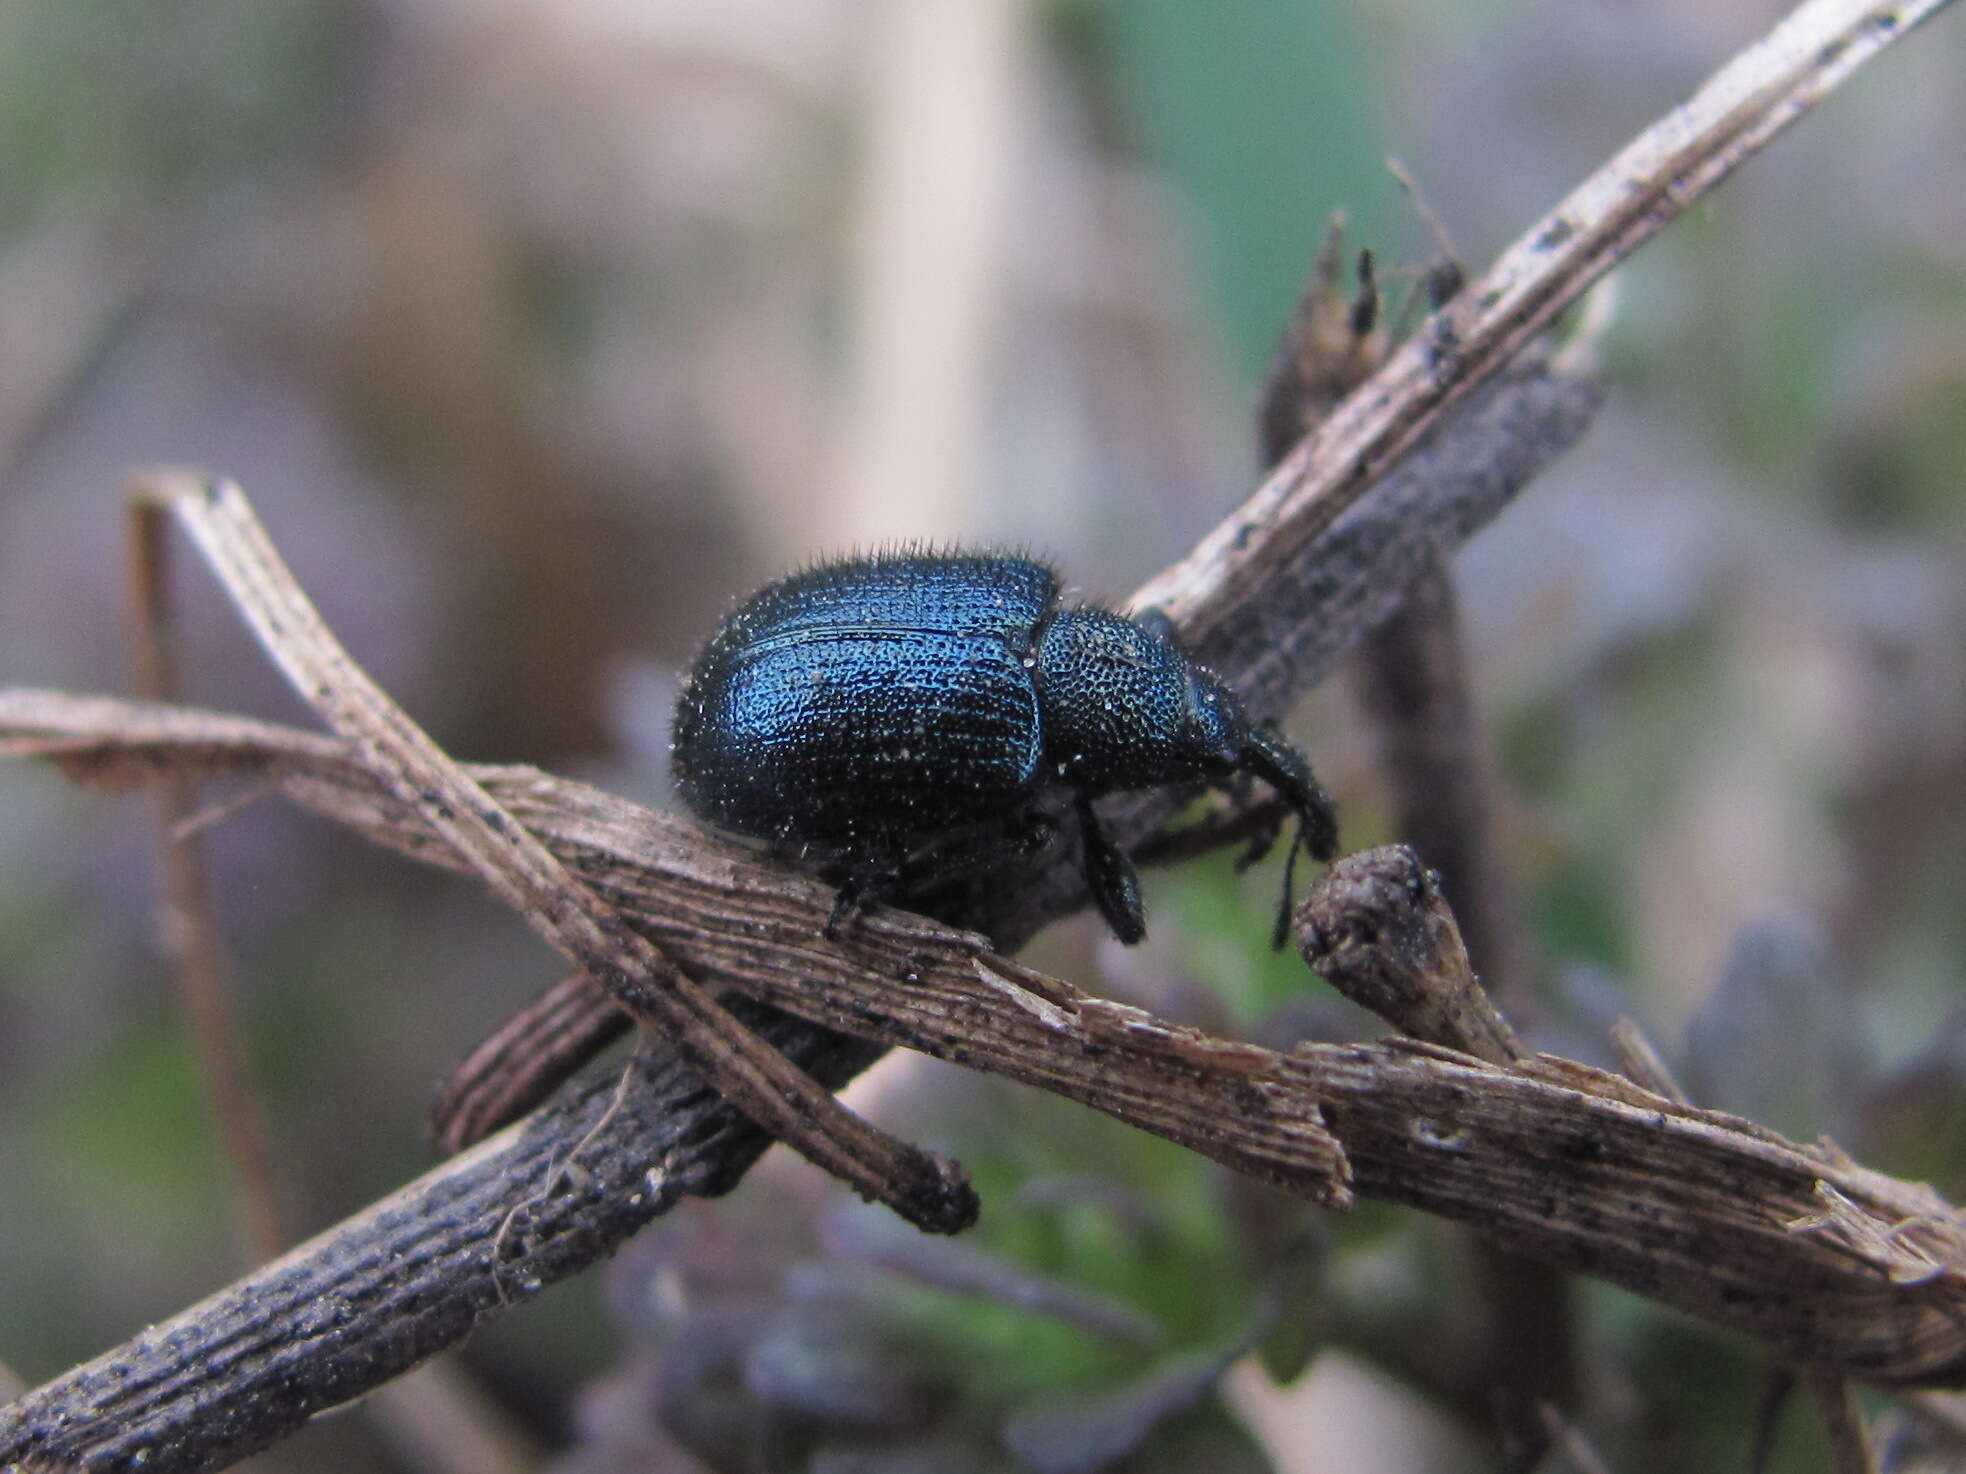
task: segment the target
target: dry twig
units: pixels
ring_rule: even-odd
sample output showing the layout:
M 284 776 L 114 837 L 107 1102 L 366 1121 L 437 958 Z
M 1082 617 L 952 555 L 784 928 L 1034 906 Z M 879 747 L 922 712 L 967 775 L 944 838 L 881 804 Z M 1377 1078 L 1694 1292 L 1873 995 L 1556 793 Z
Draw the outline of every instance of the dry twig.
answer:
M 1830 1448 L 1835 1474 L 1877 1474 L 1878 1467 L 1853 1389 L 1846 1378 L 1829 1369 L 1812 1368 L 1807 1379 L 1829 1435 Z
M 756 862 L 617 798 L 525 769 L 474 769 L 474 777 L 637 924 L 678 945 L 706 977 L 815 1023 L 938 1055 L 1066 1094 L 1313 1198 L 1342 1203 L 1350 1191 L 1410 1204 L 1508 1239 L 1519 1251 L 1604 1278 L 1766 1340 L 1777 1354 L 1884 1383 L 1935 1385 L 1966 1374 L 1966 1222 L 1924 1188 L 1887 1179 L 1725 1115 L 1683 1107 L 1600 1070 L 1544 1057 L 1507 1068 L 1425 1044 L 1303 1045 L 1287 1055 L 1207 1037 L 1098 999 L 990 953 L 979 938 L 891 911 L 865 918 L 846 949 L 817 940 L 832 898 L 823 887 Z M 347 1396 L 542 1282 L 579 1267 L 684 1192 L 728 1188 L 762 1139 L 704 1097 L 668 1055 L 648 1053 L 611 1129 L 587 1138 L 616 1092 L 612 1072 L 125 1348 L 0 1411 L 0 1457 L 33 1451 L 125 1457 L 144 1446 L 162 1468 L 207 1468 L 300 1419 L 324 1395 Z M 0 694 L 0 729 L 99 773 L 188 756 L 209 767 L 252 773 L 308 807 L 426 860 L 462 864 L 436 833 L 376 781 L 343 743 L 205 714 L 18 691 Z M 835 1079 L 842 1068 L 805 1032 L 772 1024 L 769 1036 Z
M 248 1263 L 273 1257 L 286 1246 L 277 1180 L 260 1102 L 247 1083 L 232 1005 L 231 965 L 217 924 L 214 898 L 199 836 L 188 828 L 195 810 L 196 782 L 180 770 L 165 770 L 155 784 L 160 814 L 159 854 L 165 894 L 160 921 L 164 953 L 173 960 L 173 977 L 198 1061 L 205 1094 L 232 1174 L 238 1235 Z M 132 503 L 128 537 L 137 693 L 160 702 L 175 697 L 177 680 L 163 527 L 154 507 L 138 499 Z

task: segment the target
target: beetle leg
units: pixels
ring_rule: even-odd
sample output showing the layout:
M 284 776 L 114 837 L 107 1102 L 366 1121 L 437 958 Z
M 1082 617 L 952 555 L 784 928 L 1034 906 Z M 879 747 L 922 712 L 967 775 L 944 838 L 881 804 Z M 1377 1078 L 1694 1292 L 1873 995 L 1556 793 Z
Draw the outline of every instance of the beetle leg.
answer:
M 843 922 L 859 908 L 861 897 L 861 889 L 856 879 L 850 875 L 841 884 L 837 892 L 835 902 L 823 927 L 823 935 L 827 941 L 837 941 Z
M 1089 797 L 1079 794 L 1074 801 L 1081 829 L 1086 879 L 1093 899 L 1114 933 L 1128 946 L 1141 941 L 1145 934 L 1144 909 L 1137 872 L 1130 859 L 1115 844 L 1094 811 Z
M 1272 951 L 1281 951 L 1289 937 L 1289 927 L 1294 905 L 1294 874 L 1297 858 L 1305 843 L 1300 825 L 1300 833 L 1292 838 L 1286 858 L 1279 906 L 1270 941 Z
M 836 867 L 822 873 L 822 878 L 839 883 L 836 899 L 822 932 L 828 941 L 836 941 L 843 925 L 852 916 L 894 896 L 901 887 L 901 875 L 898 866 L 893 862 L 878 861 L 861 865 Z
M 1233 862 L 1236 874 L 1241 874 L 1266 858 L 1274 847 L 1284 825 L 1291 813 L 1287 805 L 1273 798 L 1269 803 L 1255 804 L 1243 812 L 1253 821 L 1260 819 L 1260 824 L 1251 832 L 1246 846 Z M 1247 794 L 1237 796 L 1238 801 L 1246 801 Z

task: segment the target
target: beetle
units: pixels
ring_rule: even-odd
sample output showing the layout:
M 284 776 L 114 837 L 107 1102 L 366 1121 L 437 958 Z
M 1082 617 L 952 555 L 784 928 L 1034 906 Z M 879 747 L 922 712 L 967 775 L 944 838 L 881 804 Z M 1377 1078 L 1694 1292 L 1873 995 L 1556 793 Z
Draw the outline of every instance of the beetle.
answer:
M 1170 622 L 1156 610 L 1134 618 L 1095 606 L 1063 607 L 1057 574 L 1023 555 L 901 549 L 819 563 L 760 588 L 730 614 L 690 666 L 672 727 L 672 773 L 681 800 L 703 822 L 818 861 L 821 877 L 840 887 L 827 935 L 858 905 L 903 893 L 912 883 L 1043 846 L 1055 831 L 1051 808 L 1065 795 L 1079 824 L 1087 888 L 1109 927 L 1128 945 L 1146 934 L 1138 874 L 1097 817 L 1092 800 L 1111 792 L 1193 782 L 1225 784 L 1247 773 L 1267 781 L 1299 819 L 1290 859 L 1300 846 L 1322 861 L 1336 853 L 1335 811 L 1301 752 L 1267 726 L 1253 723 L 1233 691 L 1176 645 Z

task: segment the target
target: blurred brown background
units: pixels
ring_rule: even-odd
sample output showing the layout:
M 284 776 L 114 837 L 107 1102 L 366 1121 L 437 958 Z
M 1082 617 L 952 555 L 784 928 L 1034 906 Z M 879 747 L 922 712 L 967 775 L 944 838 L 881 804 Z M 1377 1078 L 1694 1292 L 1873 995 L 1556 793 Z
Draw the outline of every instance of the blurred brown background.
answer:
M 1762 2 L 1172 0 L 365 0 L 8 0 L 0 32 L 0 683 L 125 689 L 119 497 L 133 467 L 191 463 L 237 477 L 353 652 L 455 753 L 544 763 L 658 800 L 675 670 L 738 593 L 819 552 L 892 541 L 992 542 L 1041 550 L 1090 596 L 1120 597 L 1252 489 L 1254 388 L 1333 208 L 1386 263 L 1431 249 L 1381 161 L 1402 157 L 1474 269 L 1781 10 Z M 1541 1043 L 1588 1056 L 1620 1011 L 1645 1021 L 1702 1096 L 1803 1136 L 1822 1129 L 1959 1195 L 1966 801 L 1966 29 L 1952 16 L 1892 53 L 1622 273 L 1606 356 L 1613 399 L 1592 436 L 1463 559 L 1477 678 L 1506 783 L 1505 835 L 1543 952 Z M 154 935 L 157 886 L 145 803 L 74 791 L 47 769 L 0 768 L 0 1362 L 38 1382 L 230 1277 L 227 1194 Z M 210 835 L 250 1041 L 296 1223 L 319 1228 L 421 1169 L 423 1108 L 433 1080 L 555 962 L 473 890 L 261 805 Z M 1205 867 L 1149 879 L 1155 940 L 1125 957 L 1083 928 L 1045 941 L 1055 966 L 1252 1030 L 1309 1005 L 1317 985 L 1258 955 L 1274 878 Z M 1669 1468 L 1657 1424 L 1704 1450 L 1751 1401 L 1751 1360 L 1617 1300 L 1591 1323 L 1616 1385 L 1599 1399 L 1610 1445 Z M 468 1358 L 501 1404 L 551 1448 L 575 1438 L 578 1386 L 609 1368 L 636 1325 L 589 1277 L 481 1334 Z M 1365 1451 L 1291 1397 L 1322 1376 L 1384 1379 L 1335 1354 L 1288 1394 L 1235 1382 L 1259 1457 L 1280 1470 L 1420 1468 L 1459 1435 L 1411 1393 Z M 298 709 L 185 559 L 189 685 L 195 700 L 287 718 Z M 1348 848 L 1384 837 L 1369 747 L 1334 690 L 1294 724 L 1345 805 Z M 254 1463 L 265 1471 L 404 1466 L 360 1420 L 337 1418 Z M 976 1115 L 929 1129 L 1015 1165 Z M 979 1089 L 948 1072 L 891 1086 L 902 1102 Z M 1129 1190 L 1173 1193 L 1185 1170 L 1154 1157 Z

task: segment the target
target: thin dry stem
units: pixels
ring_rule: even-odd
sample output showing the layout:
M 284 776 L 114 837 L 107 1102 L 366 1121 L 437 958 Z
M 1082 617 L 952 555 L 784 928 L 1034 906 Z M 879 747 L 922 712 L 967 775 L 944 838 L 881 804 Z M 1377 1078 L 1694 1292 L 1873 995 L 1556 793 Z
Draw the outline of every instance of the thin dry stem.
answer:
M 255 794 L 217 806 L 199 806 L 196 779 L 167 769 L 151 780 L 160 800 L 160 865 L 168 895 L 164 934 L 209 1100 L 233 1177 L 238 1231 L 248 1265 L 271 1260 L 288 1247 L 261 1100 L 251 1086 L 231 1005 L 233 968 L 223 940 L 200 835 Z M 394 1444 L 411 1447 L 423 1468 L 464 1474 L 520 1474 L 538 1464 L 540 1456 L 455 1365 L 440 1357 L 378 1390 L 364 1408 Z M 156 503 L 135 497 L 129 507 L 128 539 L 137 692 L 160 702 L 177 695 L 176 623 L 171 592 L 167 518 Z
M 235 1223 L 247 1263 L 271 1259 L 289 1242 L 279 1204 L 278 1182 L 261 1104 L 247 1080 L 231 998 L 233 970 L 218 926 L 214 896 L 200 840 L 187 821 L 197 807 L 196 781 L 179 770 L 163 770 L 153 780 L 159 809 L 159 854 L 165 894 L 160 930 L 199 1066 L 206 1098 L 233 1178 Z M 135 684 L 139 697 L 166 702 L 178 693 L 172 634 L 174 627 L 163 524 L 155 509 L 138 502 L 131 505 L 128 532 Z
M 1689 1099 L 1660 1052 L 1638 1024 L 1627 1017 L 1621 1017 L 1610 1031 L 1611 1042 L 1627 1075 L 1645 1088 L 1681 1103 L 1688 1103 Z
M 863 919 L 847 949 L 820 941 L 829 892 L 614 797 L 525 769 L 474 769 L 475 777 L 640 926 L 678 947 L 704 977 L 816 1023 L 941 1056 L 1069 1096 L 1311 1198 L 1341 1203 L 1349 1192 L 1401 1202 L 1468 1224 L 1540 1259 L 1609 1280 L 1765 1340 L 1776 1355 L 1888 1384 L 1951 1385 L 1966 1375 L 1966 1220 L 1933 1195 L 1723 1114 L 1680 1106 L 1613 1075 L 1547 1056 L 1504 1067 L 1424 1044 L 1303 1045 L 1287 1054 L 1211 1037 L 1100 999 L 991 953 L 979 938 L 888 910 Z M 684 1192 L 728 1188 L 759 1143 L 742 1147 L 664 1053 L 635 1061 L 636 1088 L 620 1095 L 612 1071 L 222 1294 L 0 1412 L 0 1459 L 152 1449 L 157 1469 L 207 1468 L 417 1359 L 531 1287 L 584 1266 Z M 423 859 L 463 866 L 427 823 L 357 763 L 329 759 L 319 738 L 262 727 L 266 741 L 246 741 L 232 719 L 28 692 L 0 692 L 0 730 L 17 753 L 41 742 L 70 761 L 133 741 L 145 761 L 253 771 L 296 801 Z M 772 1039 L 813 1061 L 812 1036 L 772 1025 Z
M 1498 1066 L 1434 1044 L 1304 1045 L 1286 1055 L 1197 1033 L 1082 992 L 990 952 L 981 938 L 887 909 L 861 919 L 848 946 L 829 947 L 818 934 L 832 901 L 828 889 L 616 797 L 524 768 L 474 768 L 473 776 L 636 924 L 677 949 L 705 979 L 830 1028 L 907 1046 L 1062 1093 L 1309 1196 L 1342 1201 L 1348 1190 L 1414 1204 L 1506 1238 L 1514 1248 L 1615 1282 L 1764 1338 L 1781 1355 L 1885 1383 L 1950 1384 L 1966 1372 L 1966 1220 L 1927 1189 L 1872 1173 L 1835 1152 L 1793 1144 L 1744 1120 L 1675 1103 L 1612 1074 L 1546 1056 Z M 1 750 L 44 745 L 71 761 L 130 741 L 149 763 L 182 759 L 212 770 L 251 770 L 306 807 L 415 857 L 462 868 L 425 822 L 356 764 L 331 760 L 318 738 L 217 716 L 16 690 L 0 694 Z M 1407 937 L 1431 932 L 1437 898 L 1421 892 L 1410 916 L 1388 915 L 1378 893 L 1364 917 L 1319 923 L 1357 948 L 1382 947 L 1394 960 L 1361 965 L 1395 975 Z M 1320 915 L 1353 889 L 1342 867 L 1305 904 Z
M 1349 997 L 1387 1019 L 1413 1038 L 1459 1050 L 1499 1065 L 1521 1060 L 1524 1049 L 1478 982 L 1438 878 L 1409 846 L 1389 846 L 1346 856 L 1331 867 L 1297 915 L 1298 948 L 1308 964 Z M 1578 1380 L 1569 1289 L 1561 1270 L 1516 1253 L 1505 1238 L 1490 1235 L 1474 1245 L 1472 1285 L 1483 1311 L 1475 1375 L 1461 1390 L 1470 1413 L 1494 1427 L 1513 1467 L 1531 1467 L 1546 1448 L 1551 1434 L 1537 1407 L 1571 1400 Z
M 446 1079 L 431 1110 L 432 1139 L 447 1153 L 463 1150 L 542 1103 L 573 1071 L 628 1030 L 629 1020 L 585 973 L 575 973 L 565 978 L 516 1013 L 471 1053 Z
M 1536 1405 L 1535 1414 L 1543 1427 L 1550 1443 L 1560 1450 L 1578 1474 L 1613 1474 L 1611 1469 L 1583 1434 L 1558 1408 L 1546 1401 Z
M 1460 632 L 1459 600 L 1447 561 L 1440 557 L 1409 586 L 1401 609 L 1372 635 L 1352 668 L 1362 707 L 1373 725 L 1394 804 L 1396 837 L 1416 847 L 1437 874 L 1460 925 L 1475 972 L 1494 988 L 1508 988 L 1503 1005 L 1523 1005 L 1531 994 L 1531 949 L 1525 938 L 1507 862 L 1494 832 L 1490 765 L 1475 715 Z
M 1456 903 L 1456 913 L 1428 936 L 1410 938 L 1399 959 L 1407 974 L 1383 979 L 1350 974 L 1342 954 L 1329 959 L 1358 987 L 1389 984 L 1411 1004 L 1400 1021 L 1410 1034 L 1500 1060 L 1514 1057 L 1514 1041 L 1473 980 L 1469 962 L 1522 996 L 1528 992 L 1527 951 L 1504 860 L 1489 821 L 1489 777 L 1469 691 L 1448 549 L 1427 557 L 1406 584 L 1399 606 L 1367 636 L 1350 667 L 1363 711 L 1376 733 L 1384 775 L 1393 795 L 1395 833 L 1426 856 L 1428 870 L 1407 854 L 1407 875 L 1358 870 L 1349 903 L 1353 915 L 1364 910 L 1363 888 L 1377 882 L 1393 887 L 1395 905 L 1408 901 L 1400 887 L 1437 885 Z M 1480 1372 L 1469 1388 L 1472 1415 L 1494 1428 L 1513 1468 L 1534 1465 L 1551 1436 L 1537 1406 L 1572 1400 L 1579 1379 L 1568 1288 L 1560 1273 L 1481 1240 L 1472 1249 L 1473 1281 L 1481 1306 L 1480 1351 L 1470 1359 Z M 1272 466 L 1382 363 L 1389 348 L 1372 279 L 1361 258 L 1359 293 L 1348 302 L 1338 286 L 1339 229 L 1334 223 L 1284 342 L 1257 420 L 1264 465 Z M 1400 985 L 1445 980 L 1440 967 L 1459 969 L 1458 994 Z M 1436 282 L 1462 271 L 1447 255 L 1445 231 L 1428 215 L 1444 255 Z M 1395 165 L 1393 170 L 1425 213 L 1411 180 Z M 1492 1018 L 1488 1035 L 1472 1034 Z
M 1825 1425 L 1835 1474 L 1877 1474 L 1878 1467 L 1853 1387 L 1845 1377 L 1829 1369 L 1813 1368 L 1805 1376 Z
M 1782 1414 L 1794 1391 L 1797 1379 L 1794 1367 L 1777 1363 L 1767 1367 L 1757 1392 L 1756 1403 L 1749 1427 L 1748 1455 L 1745 1464 L 1746 1474 L 1764 1474 L 1774 1451 Z

